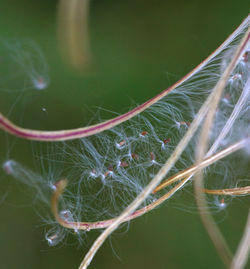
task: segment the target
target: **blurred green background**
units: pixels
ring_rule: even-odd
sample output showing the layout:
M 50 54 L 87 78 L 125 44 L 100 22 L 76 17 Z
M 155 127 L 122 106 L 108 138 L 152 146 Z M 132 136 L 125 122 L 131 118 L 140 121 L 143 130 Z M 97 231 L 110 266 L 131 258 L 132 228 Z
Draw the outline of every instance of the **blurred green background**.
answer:
M 22 95 L 17 92 L 13 93 L 0 90 L 0 110 L 6 114 L 10 112 L 11 119 L 29 128 L 48 129 L 73 128 L 87 124 L 100 108 L 119 113 L 124 112 L 136 104 L 140 104 L 169 86 L 193 68 L 212 52 L 241 22 L 248 14 L 249 0 L 242 0 L 236 4 L 233 0 L 207 1 L 120 0 L 91 0 L 90 13 L 90 38 L 94 64 L 93 71 L 83 74 L 74 70 L 62 60 L 58 47 L 56 14 L 58 2 L 49 0 L 0 0 L 0 39 L 5 40 L 28 38 L 35 41 L 42 49 L 49 66 L 50 86 L 44 91 L 31 91 Z M 122 229 L 114 233 L 97 254 L 90 268 L 142 268 L 146 269 L 155 268 L 224 268 L 215 251 L 200 221 L 198 214 L 193 214 L 166 204 L 148 215 L 132 222 L 128 231 Z M 77 243 L 48 247 L 44 237 L 44 227 L 40 218 L 30 203 L 30 196 L 26 195 L 26 189 L 10 177 L 6 177 L 0 170 L 1 191 L 0 204 L 1 219 L 0 224 L 0 269 L 77 268 L 98 232 L 89 232 L 81 246 Z M 220 220 L 219 226 L 234 251 L 243 231 L 249 205 L 249 198 L 236 199 L 223 213 L 216 217 Z M 9 137 L 0 131 L 0 161 L 10 157 L 27 163 L 32 162 L 29 142 Z M 111 113 L 101 111 L 102 118 L 110 117 Z M 185 201 L 179 194 L 179 203 L 184 205 Z M 20 92 L 24 85 L 20 84 Z M 41 108 L 47 108 L 45 113 Z

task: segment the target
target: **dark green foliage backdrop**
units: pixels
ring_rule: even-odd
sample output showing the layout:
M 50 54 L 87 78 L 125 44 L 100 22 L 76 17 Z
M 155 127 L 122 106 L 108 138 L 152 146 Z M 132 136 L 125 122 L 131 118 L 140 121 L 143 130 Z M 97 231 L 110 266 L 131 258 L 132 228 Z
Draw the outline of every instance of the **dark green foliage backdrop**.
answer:
M 29 128 L 49 129 L 72 128 L 87 124 L 99 108 L 103 108 L 120 113 L 125 112 L 132 105 L 142 103 L 173 83 L 193 68 L 218 46 L 241 22 L 248 14 L 249 1 L 244 0 L 236 2 L 231 0 L 215 1 L 165 1 L 161 0 L 151 1 L 133 0 L 121 1 L 113 0 L 91 1 L 90 18 L 90 33 L 95 65 L 92 72 L 84 75 L 79 74 L 63 63 L 57 47 L 57 30 L 56 11 L 57 1 L 19 0 L 0 0 L 0 38 L 4 40 L 28 38 L 38 43 L 44 52 L 50 68 L 49 72 L 51 80 L 49 88 L 45 91 L 28 95 L 16 102 L 11 119 Z M 133 222 L 125 234 L 123 229 L 115 233 L 99 252 L 90 268 L 172 268 L 224 268 L 221 263 L 197 215 L 165 205 L 146 216 Z M 93 231 L 87 235 L 82 246 L 78 247 L 77 243 L 49 248 L 44 238 L 44 227 L 38 215 L 31 205 L 32 195 L 26 195 L 26 187 L 0 172 L 1 195 L 0 212 L 0 269 L 76 268 L 98 233 Z M 234 201 L 230 207 L 217 218 L 224 221 L 219 224 L 231 247 L 235 250 L 246 220 L 248 198 L 242 198 Z M 9 150 L 6 136 L 0 131 L 0 147 L 1 161 L 10 156 L 26 163 L 33 162 L 28 148 L 29 142 L 16 139 L 10 143 L 15 145 Z M 18 97 L 4 93 L 0 91 L 0 110 L 6 114 Z M 103 111 L 101 117 L 111 117 L 110 113 Z M 184 199 L 179 194 L 180 204 L 185 203 Z M 42 107 L 47 108 L 47 114 L 42 111 Z

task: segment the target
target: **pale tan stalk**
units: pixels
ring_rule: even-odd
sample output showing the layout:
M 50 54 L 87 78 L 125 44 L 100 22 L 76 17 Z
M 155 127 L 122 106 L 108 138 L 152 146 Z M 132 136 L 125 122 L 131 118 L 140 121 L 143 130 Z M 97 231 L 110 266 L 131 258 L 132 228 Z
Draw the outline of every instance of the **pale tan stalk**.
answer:
M 230 196 L 241 196 L 250 194 L 250 186 L 246 186 L 244 187 L 240 187 L 225 189 L 217 189 L 212 190 L 208 189 L 203 189 L 203 192 L 209 194 L 215 195 Z
M 92 222 L 78 222 L 68 221 L 62 218 L 58 212 L 58 208 L 59 200 L 60 196 L 64 190 L 67 184 L 67 179 L 63 179 L 56 183 L 56 189 L 52 196 L 51 203 L 52 211 L 55 218 L 60 225 L 66 228 L 76 230 L 86 230 L 88 231 L 94 229 L 102 229 L 107 227 L 117 219 L 118 218 L 114 218 Z M 143 215 L 148 212 L 152 210 L 159 205 L 168 199 L 182 187 L 189 179 L 187 178 L 177 184 L 169 191 L 158 199 L 146 206 L 136 211 L 127 217 L 123 222 L 126 222 L 136 218 Z
M 235 255 L 232 262 L 230 269 L 242 269 L 246 265 L 250 251 L 250 211 L 249 209 L 248 219 L 246 225 L 245 230 L 243 234 L 242 238 Z
M 216 93 L 211 104 L 210 108 L 206 117 L 202 128 L 200 137 L 199 142 L 197 146 L 197 150 L 196 157 L 197 164 L 201 163 L 206 153 L 209 138 L 209 134 L 213 124 L 214 116 L 220 100 L 223 91 L 227 83 L 232 72 L 239 60 L 248 44 L 250 36 L 250 29 L 248 29 L 235 54 L 216 86 Z M 231 263 L 232 255 L 221 233 L 215 223 L 213 219 L 208 210 L 207 209 L 205 214 L 201 209 L 208 208 L 204 194 L 202 191 L 204 188 L 202 171 L 198 171 L 195 177 L 195 190 L 197 203 L 201 218 L 204 225 L 213 243 L 223 262 L 228 269 Z
M 60 0 L 58 8 L 58 29 L 59 45 L 63 53 L 63 56 L 67 57 L 72 66 L 80 71 L 84 71 L 89 68 L 91 61 L 91 55 L 90 51 L 88 27 L 89 4 L 90 0 Z
M 52 206 L 52 211 L 58 223 L 63 227 L 68 229 L 79 230 L 85 230 L 89 231 L 95 229 L 102 229 L 107 227 L 118 218 L 113 218 L 99 221 L 91 222 L 78 222 L 68 221 L 62 218 L 58 212 L 59 199 L 67 184 L 67 179 L 63 179 L 58 182 L 57 187 L 55 191 L 52 196 L 51 202 Z M 147 213 L 152 210 L 171 197 L 179 190 L 189 181 L 191 176 L 184 179 L 177 184 L 169 191 L 165 194 L 153 202 L 146 206 L 136 211 L 127 217 L 123 222 L 130 221 Z M 219 189 L 215 190 L 205 189 L 203 191 L 208 194 L 213 195 L 231 196 L 235 196 L 250 195 L 250 186 L 244 186 L 246 187 L 241 187 L 229 189 Z

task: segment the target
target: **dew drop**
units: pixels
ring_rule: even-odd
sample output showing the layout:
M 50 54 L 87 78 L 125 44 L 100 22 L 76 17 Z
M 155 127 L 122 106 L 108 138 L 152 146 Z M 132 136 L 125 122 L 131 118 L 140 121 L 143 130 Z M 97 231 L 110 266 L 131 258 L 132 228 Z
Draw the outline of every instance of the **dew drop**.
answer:
M 3 167 L 3 169 L 8 175 L 13 174 L 14 170 L 14 166 L 16 165 L 16 162 L 12 160 L 7 160 L 9 161 L 4 162 Z
M 61 242 L 62 241 L 64 237 L 63 233 L 58 230 L 54 228 L 50 229 L 45 235 L 45 238 L 47 241 L 49 245 L 50 246 L 54 246 Z

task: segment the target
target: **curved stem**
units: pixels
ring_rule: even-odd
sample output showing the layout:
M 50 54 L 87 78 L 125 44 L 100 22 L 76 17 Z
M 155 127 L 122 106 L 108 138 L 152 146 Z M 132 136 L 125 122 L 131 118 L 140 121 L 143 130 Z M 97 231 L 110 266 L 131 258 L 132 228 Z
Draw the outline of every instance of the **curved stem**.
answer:
M 196 159 L 198 166 L 202 161 L 206 153 L 208 143 L 209 135 L 213 122 L 215 113 L 218 105 L 221 98 L 222 93 L 233 70 L 238 62 L 246 47 L 249 41 L 250 37 L 250 29 L 248 29 L 236 52 L 233 57 L 221 78 L 216 86 L 216 93 L 213 98 L 213 102 L 211 102 L 211 106 L 203 124 L 202 128 L 199 142 L 197 148 Z M 212 217 L 209 213 L 204 214 L 201 210 L 200 212 L 200 216 L 204 226 L 206 229 L 214 245 L 222 260 L 226 267 L 230 266 L 232 258 L 232 255 L 222 234 L 214 221 Z M 195 189 L 197 205 L 199 209 L 203 208 L 207 208 L 206 200 L 202 191 L 204 187 L 203 180 L 203 176 L 202 171 L 198 171 L 195 177 Z
M 52 211 L 55 218 L 60 225 L 64 227 L 69 229 L 84 230 L 102 229 L 107 227 L 114 222 L 118 218 L 114 218 L 93 222 L 69 222 L 59 216 L 58 209 L 59 199 L 65 189 L 67 185 L 67 179 L 62 179 L 56 183 L 56 189 L 52 196 L 51 203 Z M 191 179 L 187 177 L 174 186 L 171 190 L 153 202 L 146 206 L 136 211 L 127 217 L 124 221 L 125 222 L 132 220 L 145 214 L 152 210 L 171 197 L 179 190 Z M 232 196 L 246 195 L 250 194 L 250 186 L 241 187 L 228 189 L 219 189 L 215 190 L 209 189 L 204 189 L 203 192 L 207 194 L 215 195 Z
M 93 222 L 69 222 L 62 218 L 60 216 L 58 212 L 58 205 L 60 196 L 63 192 L 67 185 L 67 179 L 63 179 L 56 183 L 56 189 L 52 196 L 51 202 L 52 210 L 54 216 L 58 223 L 62 226 L 66 228 L 79 230 L 83 230 L 102 229 L 107 227 L 114 222 L 117 218 L 113 218 L 105 220 Z M 184 185 L 184 184 L 189 180 L 185 179 L 184 180 L 180 182 L 164 195 L 158 199 L 146 206 L 136 211 L 127 217 L 123 222 L 126 222 L 143 215 L 144 214 L 152 210 L 163 202 L 168 199 Z
M 45 131 L 28 129 L 20 127 L 16 125 L 7 119 L 4 115 L 0 113 L 0 128 L 9 133 L 16 136 L 26 139 L 30 140 L 47 141 L 63 141 L 75 139 L 89 136 L 103 131 L 109 129 L 122 123 L 123 122 L 128 120 L 137 115 L 164 97 L 170 92 L 194 75 L 200 71 L 208 62 L 222 51 L 249 23 L 250 16 L 248 16 L 243 22 L 215 51 L 195 68 L 172 86 L 166 89 L 156 96 L 148 101 L 128 112 L 124 114 L 114 118 L 98 124 L 85 127 L 68 130 L 52 131 Z

